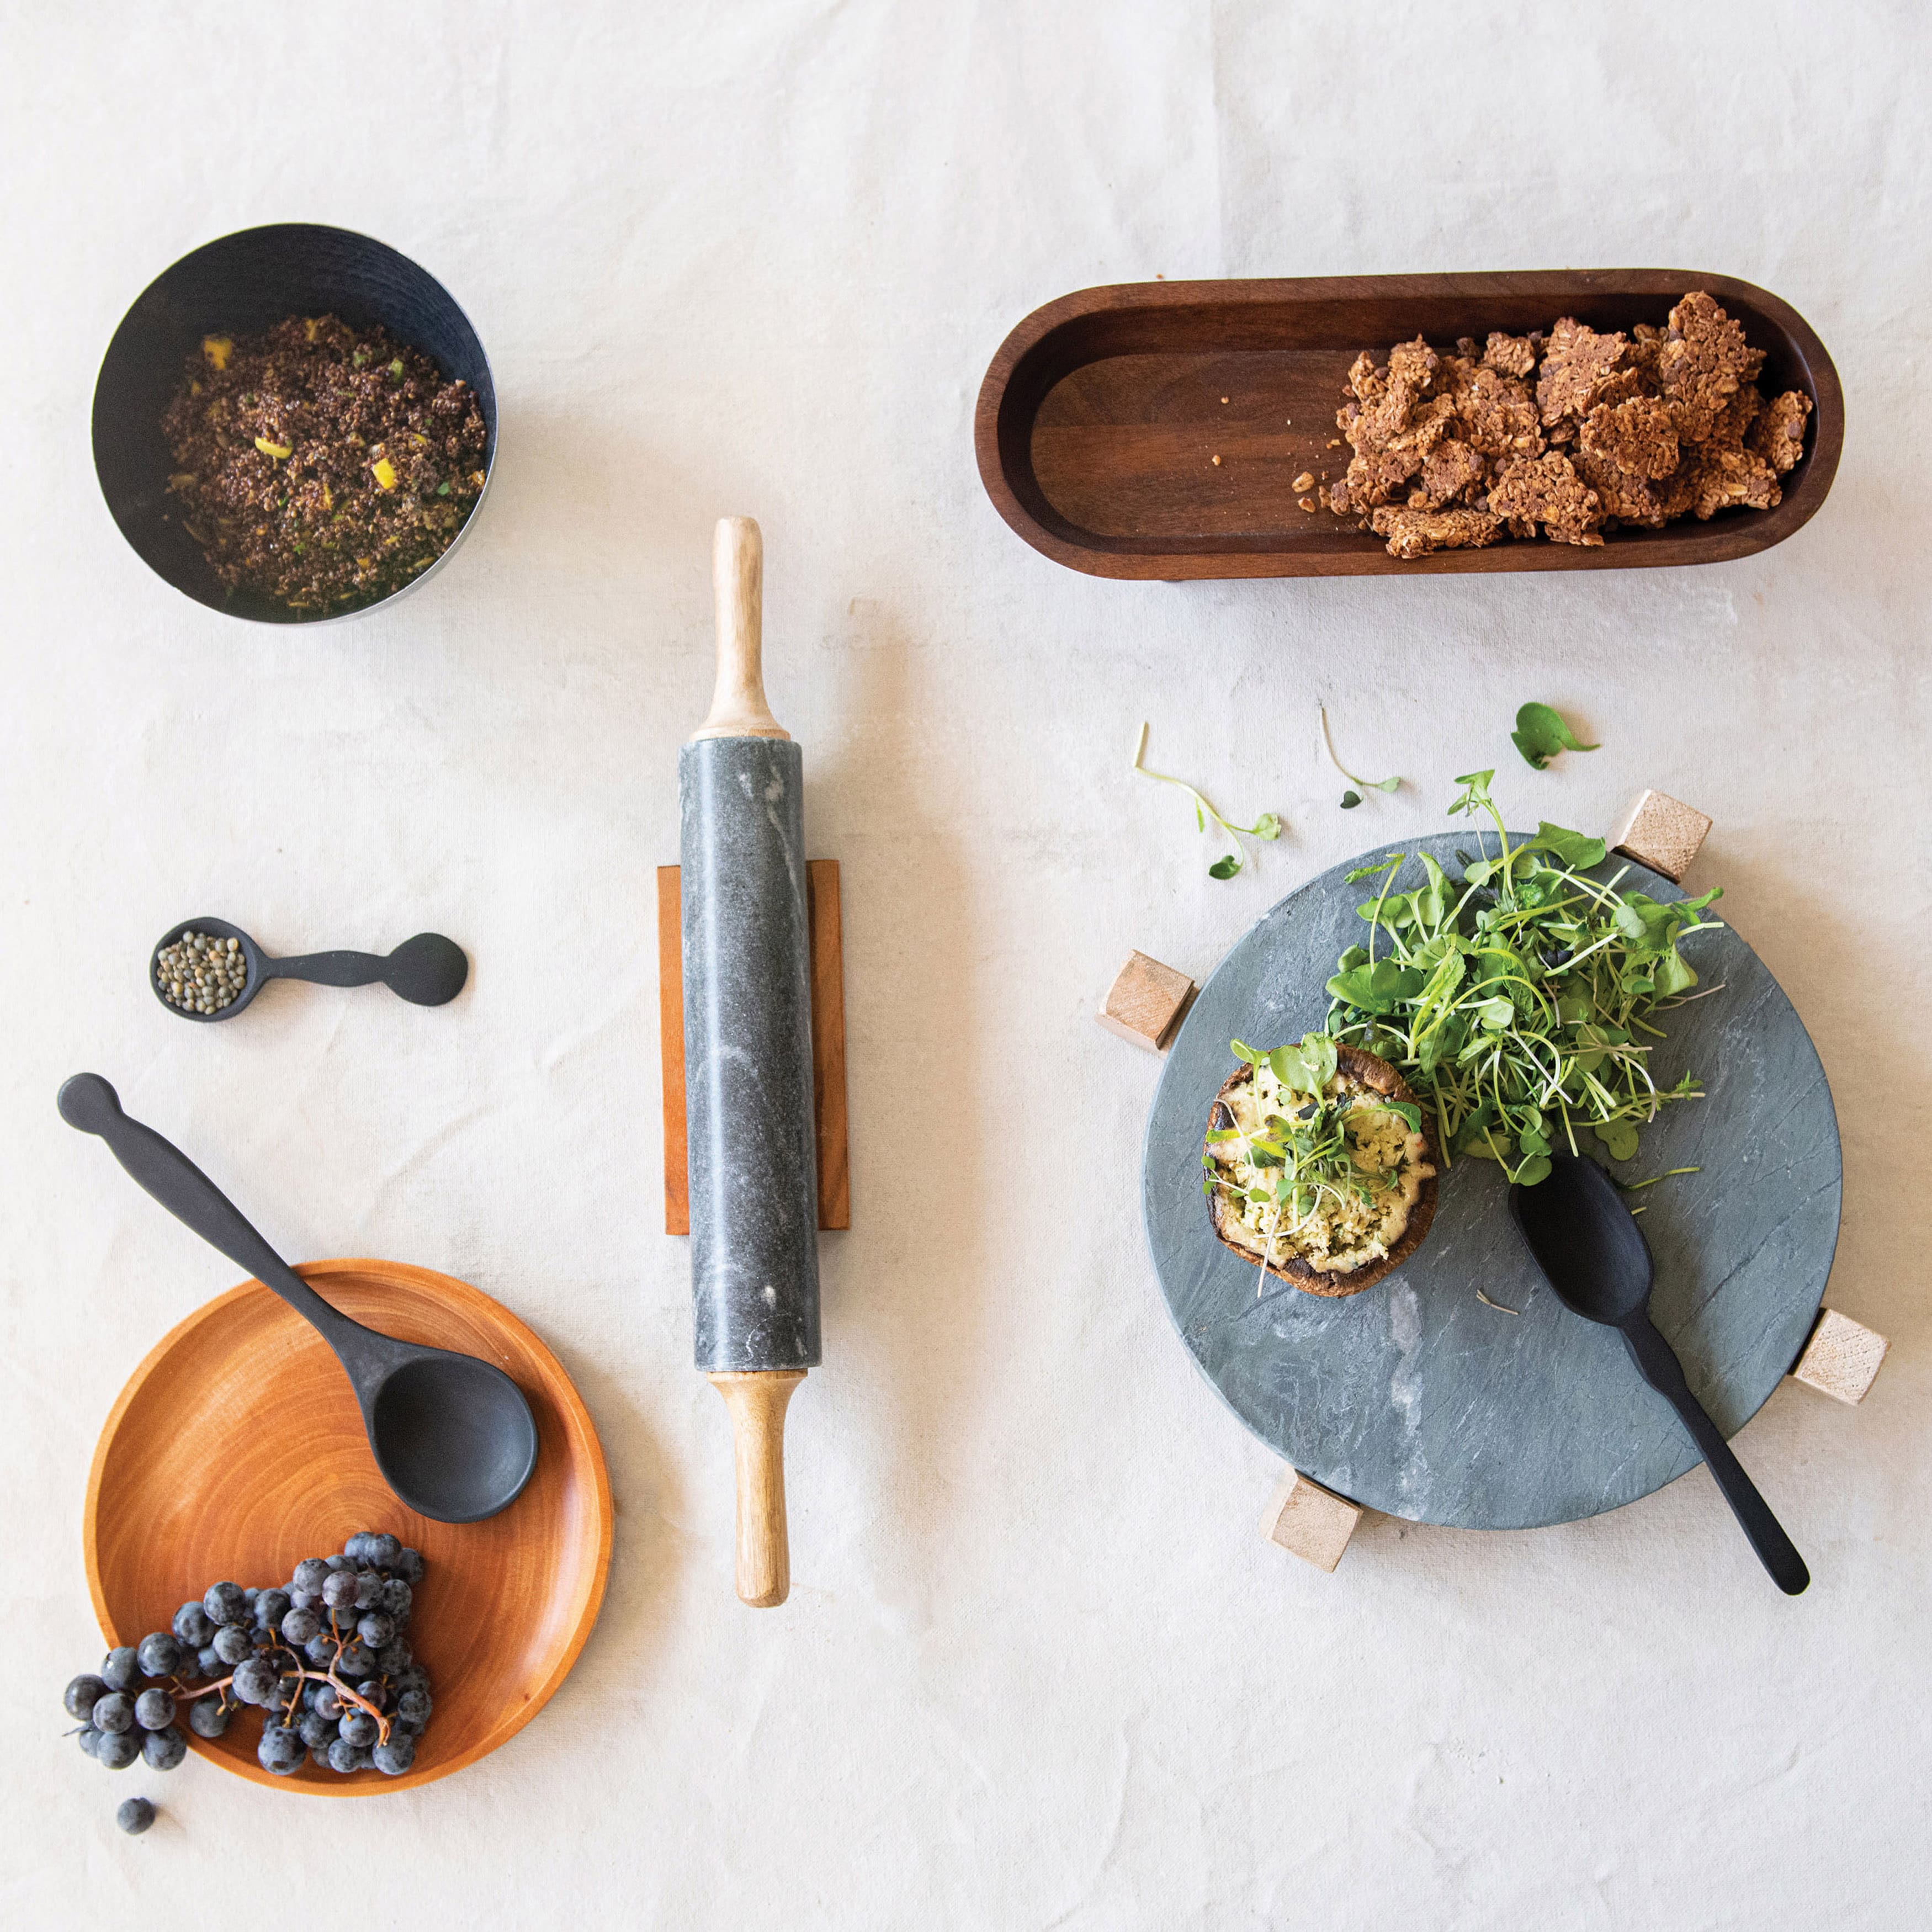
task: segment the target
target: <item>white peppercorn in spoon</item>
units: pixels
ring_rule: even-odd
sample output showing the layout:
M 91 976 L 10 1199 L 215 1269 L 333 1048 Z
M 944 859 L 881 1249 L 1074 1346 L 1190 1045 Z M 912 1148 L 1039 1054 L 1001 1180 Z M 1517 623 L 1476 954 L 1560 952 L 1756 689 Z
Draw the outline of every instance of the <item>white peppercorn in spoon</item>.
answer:
M 442 934 L 422 932 L 407 940 L 386 956 L 346 950 L 280 958 L 268 955 L 250 935 L 229 922 L 206 916 L 181 922 L 163 936 L 150 955 L 149 984 L 157 998 L 175 1016 L 202 1022 L 231 1019 L 249 1004 L 269 980 L 286 978 L 344 988 L 381 982 L 413 1004 L 436 1006 L 454 999 L 466 982 L 469 962 L 461 949 Z

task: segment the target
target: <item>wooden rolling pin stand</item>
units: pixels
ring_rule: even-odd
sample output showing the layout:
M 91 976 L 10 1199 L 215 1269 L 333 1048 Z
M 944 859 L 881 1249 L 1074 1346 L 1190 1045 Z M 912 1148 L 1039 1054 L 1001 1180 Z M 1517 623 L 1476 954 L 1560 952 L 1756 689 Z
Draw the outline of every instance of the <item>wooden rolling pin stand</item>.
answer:
M 840 869 L 836 860 L 812 860 L 807 866 L 812 1030 L 812 1046 L 818 1226 L 822 1230 L 844 1230 L 850 1226 Z M 717 1374 L 711 1377 L 732 1412 L 738 1468 L 738 1572 L 744 1600 L 760 1607 L 783 1602 L 790 1587 L 786 1538 L 754 1535 L 755 1519 L 784 1522 L 783 1464 L 779 1452 L 784 1411 L 805 1372 Z M 664 1226 L 670 1235 L 690 1234 L 680 867 L 658 868 Z M 748 1404 L 776 1411 L 762 1430 L 740 1426 L 740 1408 Z M 763 1457 L 748 1461 L 754 1441 L 768 1445 Z M 776 1549 L 776 1563 L 758 1554 Z
M 1326 1571 L 1334 1570 L 1364 1511 L 1362 1507 L 1289 1468 L 1261 1519 L 1261 1533 L 1267 1540 Z M 1135 951 L 1121 970 L 1096 1015 L 1103 1027 L 1151 1052 L 1166 1052 L 1198 990 L 1187 976 Z M 1874 1382 L 1888 1346 L 1887 1339 L 1834 1309 L 1822 1308 L 1789 1374 L 1795 1380 L 1849 1406 L 1861 1402 Z M 1613 850 L 1678 882 L 1694 860 L 1713 823 L 1708 817 L 1666 794 L 1647 789 L 1628 811 L 1608 842 Z

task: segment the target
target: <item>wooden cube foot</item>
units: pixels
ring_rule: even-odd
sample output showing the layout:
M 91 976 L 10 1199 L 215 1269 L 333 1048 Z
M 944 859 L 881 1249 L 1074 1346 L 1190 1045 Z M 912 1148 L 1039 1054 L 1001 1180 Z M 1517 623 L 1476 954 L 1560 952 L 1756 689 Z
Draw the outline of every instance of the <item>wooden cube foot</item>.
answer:
M 1150 1052 L 1161 1052 L 1169 1044 L 1196 992 L 1194 982 L 1187 976 L 1137 951 L 1130 954 L 1096 1015 L 1102 1026 Z
M 1327 1572 L 1334 1570 L 1363 1513 L 1360 1507 L 1328 1490 L 1291 1468 L 1262 1520 L 1260 1530 L 1265 1540 Z
M 1694 808 L 1658 790 L 1646 790 L 1631 807 L 1607 842 L 1612 848 L 1676 881 L 1680 882 L 1712 827 L 1713 820 Z
M 1790 1372 L 1795 1380 L 1850 1406 L 1862 1400 L 1875 1379 L 1889 1346 L 1888 1339 L 1838 1311 L 1827 1308 L 1822 1310 L 1805 1346 Z

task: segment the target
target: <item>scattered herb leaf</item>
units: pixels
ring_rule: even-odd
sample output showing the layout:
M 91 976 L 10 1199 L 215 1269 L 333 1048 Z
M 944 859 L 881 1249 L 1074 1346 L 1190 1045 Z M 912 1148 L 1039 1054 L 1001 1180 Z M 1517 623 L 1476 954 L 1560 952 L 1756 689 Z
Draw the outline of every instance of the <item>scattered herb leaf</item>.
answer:
M 1357 807 L 1362 802 L 1361 794 L 1351 788 L 1344 790 L 1340 802 L 1341 809 L 1350 809 Z
M 1600 746 L 1580 742 L 1566 722 L 1551 706 L 1533 701 L 1521 706 L 1516 715 L 1516 728 L 1510 734 L 1512 740 L 1527 762 L 1534 769 L 1545 770 L 1550 759 L 1560 751 L 1592 752 Z
M 1244 827 L 1228 822 L 1197 789 L 1178 778 L 1154 772 L 1142 763 L 1150 727 L 1144 721 L 1138 737 L 1131 768 L 1138 774 L 1177 788 L 1187 794 L 1194 803 L 1198 829 L 1204 831 L 1209 819 L 1231 836 L 1251 837 L 1268 842 L 1278 839 L 1284 826 L 1280 817 L 1273 812 L 1263 813 L 1252 826 Z M 1242 868 L 1242 860 L 1238 850 L 1209 866 L 1209 876 L 1219 880 L 1233 878 Z
M 1520 1310 L 1506 1307 L 1503 1305 L 1492 1300 L 1479 1286 L 1475 1291 L 1478 1299 L 1486 1305 L 1498 1311 L 1516 1316 L 1520 1315 Z
M 1342 766 L 1336 756 L 1324 706 L 1318 709 L 1323 742 L 1328 758 L 1336 770 L 1354 787 L 1376 790 L 1393 796 L 1403 782 L 1399 776 L 1381 780 L 1368 780 L 1355 775 Z M 1342 802 L 1345 809 L 1361 802 L 1359 794 L 1344 794 Z

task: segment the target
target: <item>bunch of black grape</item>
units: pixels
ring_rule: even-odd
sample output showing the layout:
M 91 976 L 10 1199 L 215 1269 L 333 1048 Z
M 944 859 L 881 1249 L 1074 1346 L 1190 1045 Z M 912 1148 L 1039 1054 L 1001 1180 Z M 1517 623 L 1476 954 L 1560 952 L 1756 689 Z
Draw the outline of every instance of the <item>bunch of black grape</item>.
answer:
M 176 1612 L 171 1629 L 109 1653 L 99 1673 L 76 1677 L 65 1691 L 65 1709 L 80 1722 L 82 1750 L 112 1769 L 142 1760 L 158 1771 L 178 1766 L 188 1748 L 175 1718 L 185 1700 L 188 1726 L 204 1738 L 220 1737 L 243 1704 L 265 1712 L 257 1760 L 273 1774 L 290 1775 L 308 1761 L 344 1775 L 370 1768 L 394 1777 L 408 1771 L 433 1709 L 429 1678 L 404 1636 L 424 1559 L 387 1533 L 364 1532 L 350 1537 L 340 1555 L 303 1559 L 286 1586 L 256 1589 L 220 1582 Z

